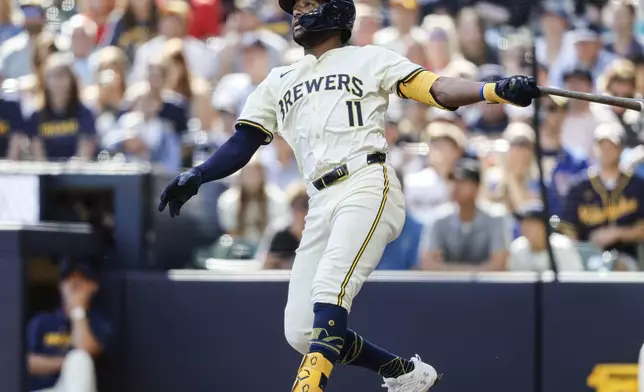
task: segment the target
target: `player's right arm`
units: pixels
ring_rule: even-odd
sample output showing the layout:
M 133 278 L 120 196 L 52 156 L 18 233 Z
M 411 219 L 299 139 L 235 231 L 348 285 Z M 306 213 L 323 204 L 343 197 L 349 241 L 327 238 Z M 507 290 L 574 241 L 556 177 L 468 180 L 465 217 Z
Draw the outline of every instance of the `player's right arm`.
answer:
M 276 129 L 277 123 L 274 100 L 268 85 L 270 74 L 248 98 L 240 116 L 235 126 L 235 132 L 228 141 L 215 151 L 211 157 L 203 163 L 179 175 L 165 187 L 160 197 L 159 211 L 162 212 L 169 205 L 170 217 L 179 216 L 182 205 L 198 192 L 198 189 L 202 184 L 230 176 L 245 166 L 260 147 L 270 143 L 273 138 L 272 130 Z

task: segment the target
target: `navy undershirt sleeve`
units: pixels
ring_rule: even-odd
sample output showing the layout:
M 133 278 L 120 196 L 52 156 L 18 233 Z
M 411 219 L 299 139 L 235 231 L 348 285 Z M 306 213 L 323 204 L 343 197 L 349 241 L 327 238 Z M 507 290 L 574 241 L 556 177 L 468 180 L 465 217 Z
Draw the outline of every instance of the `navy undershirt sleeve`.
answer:
M 203 163 L 195 168 L 202 173 L 202 183 L 206 183 L 230 176 L 242 168 L 247 164 L 258 149 L 265 143 L 266 135 L 251 126 L 238 125 L 234 134 Z

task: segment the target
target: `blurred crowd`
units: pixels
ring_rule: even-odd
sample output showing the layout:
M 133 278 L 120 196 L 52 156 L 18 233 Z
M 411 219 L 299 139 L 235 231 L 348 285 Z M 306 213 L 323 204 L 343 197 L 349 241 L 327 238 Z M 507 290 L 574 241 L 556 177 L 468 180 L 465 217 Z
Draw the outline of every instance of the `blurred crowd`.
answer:
M 290 19 L 273 0 L 0 0 L 0 74 L 3 94 L 0 103 L 0 155 L 10 160 L 87 160 L 147 163 L 170 174 L 202 162 L 233 133 L 233 125 L 247 97 L 273 67 L 298 61 L 304 52 L 291 41 Z M 388 246 L 379 268 L 399 270 L 536 271 L 551 269 L 550 250 L 559 270 L 639 270 L 640 244 L 644 242 L 644 151 L 639 112 L 549 96 L 527 108 L 481 103 L 449 113 L 391 96 L 385 132 L 390 148 L 387 158 L 403 183 L 407 206 L 407 219 L 401 236 Z M 644 49 L 639 39 L 644 27 L 637 1 L 528 1 L 359 0 L 351 45 L 381 45 L 398 52 L 439 75 L 491 82 L 516 74 L 536 74 L 539 84 L 628 98 L 640 97 L 644 92 Z M 303 231 L 308 200 L 293 153 L 278 134 L 271 144 L 261 149 L 251 163 L 228 181 L 229 188 L 219 197 L 217 216 L 225 235 L 212 247 L 212 258 L 254 258 L 270 269 L 289 269 Z

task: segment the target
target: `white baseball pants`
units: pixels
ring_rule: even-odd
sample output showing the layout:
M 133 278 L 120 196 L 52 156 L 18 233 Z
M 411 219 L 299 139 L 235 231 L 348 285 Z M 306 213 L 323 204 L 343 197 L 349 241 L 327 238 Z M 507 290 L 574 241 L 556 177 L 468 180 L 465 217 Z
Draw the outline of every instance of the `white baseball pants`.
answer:
M 53 388 L 40 391 L 38 392 L 96 392 L 96 381 L 94 363 L 92 357 L 86 352 L 82 350 L 73 350 L 68 353 L 64 360 L 59 380 Z
M 401 232 L 405 218 L 404 200 L 399 180 L 391 167 L 385 164 L 371 164 L 351 174 L 347 179 L 320 191 L 310 190 L 309 209 L 303 234 L 292 269 L 285 315 L 285 336 L 290 345 L 303 354 L 307 353 L 314 318 L 313 303 L 326 303 L 341 306 L 350 311 L 353 301 L 367 278 L 375 269 L 387 244 L 396 238 Z

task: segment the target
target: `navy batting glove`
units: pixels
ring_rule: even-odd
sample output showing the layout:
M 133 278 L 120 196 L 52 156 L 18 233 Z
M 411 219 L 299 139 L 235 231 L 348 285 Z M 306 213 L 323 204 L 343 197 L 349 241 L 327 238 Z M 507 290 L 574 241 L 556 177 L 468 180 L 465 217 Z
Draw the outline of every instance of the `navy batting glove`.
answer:
M 525 107 L 529 106 L 531 104 L 533 99 L 538 98 L 540 94 L 534 77 L 522 76 L 513 76 L 511 77 L 502 79 L 496 82 L 494 91 L 497 96 L 511 104 L 518 106 Z
M 169 204 L 169 212 L 171 217 L 179 216 L 181 207 L 193 196 L 197 194 L 199 188 L 202 183 L 202 175 L 200 170 L 196 168 L 193 168 L 188 171 L 180 174 L 165 187 L 160 197 L 160 203 L 158 207 L 159 212 L 163 212 Z

